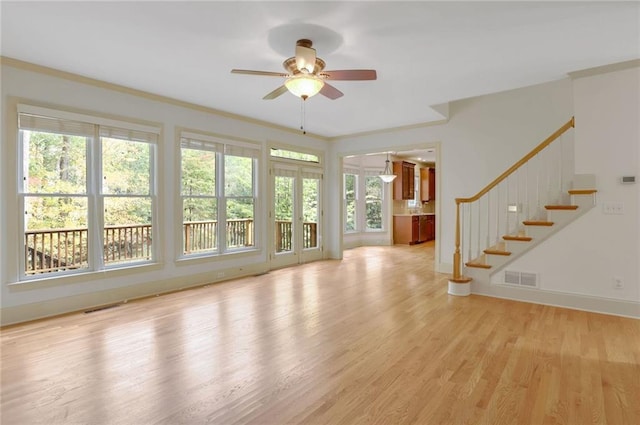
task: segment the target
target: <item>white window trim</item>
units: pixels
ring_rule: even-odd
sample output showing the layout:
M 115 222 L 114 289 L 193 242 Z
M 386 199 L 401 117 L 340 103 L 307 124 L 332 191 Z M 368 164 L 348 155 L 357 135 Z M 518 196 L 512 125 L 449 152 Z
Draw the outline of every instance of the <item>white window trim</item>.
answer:
M 130 131 L 145 132 L 158 136 L 153 140 L 147 141 L 150 147 L 150 170 L 149 195 L 145 195 L 151 199 L 152 229 L 157 229 L 154 235 L 158 234 L 158 206 L 156 166 L 158 159 L 158 146 L 162 128 L 96 116 L 26 104 L 17 104 L 17 118 L 23 113 L 53 119 L 83 122 L 94 126 L 93 136 L 85 135 L 88 140 L 86 151 L 86 194 L 76 194 L 34 193 L 23 191 L 23 183 L 24 169 L 22 163 L 24 159 L 23 144 L 20 138 L 19 122 L 16 122 L 16 140 L 18 157 L 21 161 L 17 165 L 18 185 L 16 191 L 19 208 L 18 219 L 18 229 L 16 244 L 21 247 L 20 251 L 24 253 L 25 215 L 25 196 L 58 196 L 87 198 L 87 226 L 89 235 L 93 235 L 89 243 L 88 269 L 70 270 L 31 275 L 27 275 L 24 254 L 18 254 L 17 284 L 60 279 L 71 276 L 83 275 L 157 264 L 159 255 L 159 241 L 151 246 L 151 259 L 109 265 L 105 265 L 103 256 L 104 242 L 103 244 L 104 210 L 103 199 L 105 195 L 101 192 L 102 167 L 100 126 Z
M 176 232 L 176 261 L 181 263 L 205 258 L 218 259 L 250 253 L 262 252 L 262 245 L 261 230 L 264 225 L 263 220 L 259 214 L 261 206 L 259 194 L 259 177 L 263 155 L 263 145 L 255 142 L 239 140 L 197 131 L 197 130 L 182 129 L 177 132 L 177 149 L 178 153 L 176 161 L 177 165 L 177 197 L 180 201 L 176 216 L 180 220 Z M 215 151 L 216 155 L 216 180 L 215 197 L 217 201 L 217 217 L 218 223 L 226 223 L 226 198 L 224 192 L 224 155 L 241 156 L 251 158 L 253 162 L 253 170 L 254 230 L 254 245 L 250 247 L 226 248 L 226 233 L 222 230 L 223 226 L 218 226 L 217 231 L 218 245 L 215 250 L 185 254 L 183 247 L 183 238 L 182 223 L 184 222 L 183 197 L 181 189 L 182 173 L 182 165 L 181 160 L 183 144 L 181 139 L 189 139 L 214 144 L 211 149 L 192 147 L 187 148 Z M 254 152 L 249 155 L 237 155 L 233 152 L 226 152 L 235 148 L 246 149 Z

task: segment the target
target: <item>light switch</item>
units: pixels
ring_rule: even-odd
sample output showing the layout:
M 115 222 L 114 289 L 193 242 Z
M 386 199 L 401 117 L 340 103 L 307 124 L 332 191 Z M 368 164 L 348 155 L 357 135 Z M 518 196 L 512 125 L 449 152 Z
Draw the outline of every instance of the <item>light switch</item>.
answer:
M 616 215 L 620 215 L 624 214 L 624 206 L 623 202 L 603 202 L 603 213 L 605 214 Z

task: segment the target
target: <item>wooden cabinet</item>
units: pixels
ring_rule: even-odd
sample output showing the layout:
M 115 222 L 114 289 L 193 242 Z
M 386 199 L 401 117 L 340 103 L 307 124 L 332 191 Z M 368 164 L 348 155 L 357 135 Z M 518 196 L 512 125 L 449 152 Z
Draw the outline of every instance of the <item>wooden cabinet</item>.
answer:
M 420 199 L 424 202 L 435 201 L 435 168 L 420 168 Z
M 419 236 L 418 241 L 420 242 L 424 242 L 429 240 L 428 237 L 429 237 L 428 230 L 428 224 L 427 226 L 428 218 L 430 216 L 424 215 L 420 215 L 419 218 Z
M 393 192 L 393 200 L 409 200 L 414 199 L 415 183 L 415 164 L 405 161 L 393 161 L 393 173 L 398 176 L 394 179 Z
M 434 240 L 436 237 L 435 225 L 436 223 L 435 215 L 427 215 L 426 218 L 426 241 Z
M 415 215 L 413 216 L 394 216 L 393 221 L 393 228 L 394 244 L 414 244 L 418 243 L 419 235 L 419 216 Z
M 409 244 L 411 245 L 424 242 L 435 239 L 435 215 L 408 215 L 400 216 L 396 215 L 393 219 L 393 230 L 394 244 Z

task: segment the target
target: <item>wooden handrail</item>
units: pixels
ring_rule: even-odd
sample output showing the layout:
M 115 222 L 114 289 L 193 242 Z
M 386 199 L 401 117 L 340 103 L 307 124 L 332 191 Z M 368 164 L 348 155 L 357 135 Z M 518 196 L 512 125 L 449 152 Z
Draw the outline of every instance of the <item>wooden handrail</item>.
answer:
M 498 177 L 474 196 L 467 198 L 456 198 L 455 200 L 456 204 L 473 202 L 477 200 L 492 189 L 509 176 L 559 137 L 570 128 L 575 127 L 575 121 L 573 116 L 570 120 L 541 143 L 535 148 Z
M 475 195 L 468 198 L 455 198 L 456 206 L 456 220 L 455 243 L 455 249 L 453 261 L 453 276 L 450 282 L 459 283 L 468 283 L 472 279 L 462 276 L 461 272 L 460 229 L 460 204 L 473 202 L 479 199 L 525 164 L 570 128 L 575 127 L 575 120 L 573 116 L 571 119 L 526 155 Z

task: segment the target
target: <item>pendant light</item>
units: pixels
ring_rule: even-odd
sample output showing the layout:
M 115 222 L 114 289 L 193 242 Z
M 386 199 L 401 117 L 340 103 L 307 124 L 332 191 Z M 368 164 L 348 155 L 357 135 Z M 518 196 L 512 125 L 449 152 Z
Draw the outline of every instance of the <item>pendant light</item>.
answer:
M 390 167 L 389 154 L 387 151 L 387 157 L 385 163 L 385 168 L 384 170 L 379 176 L 383 182 L 388 183 L 392 182 L 397 176 L 393 173 Z

